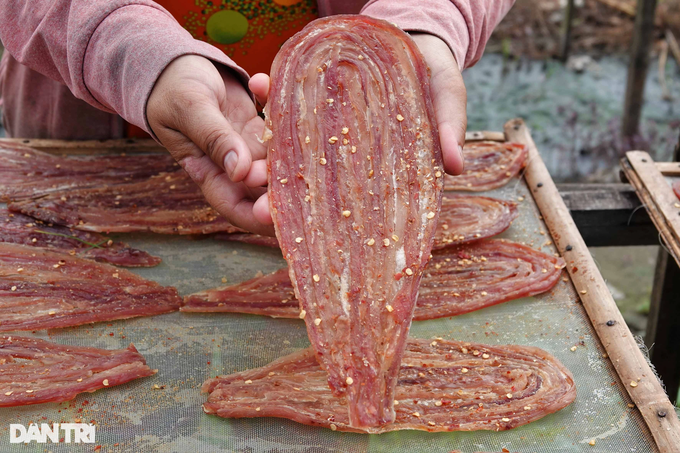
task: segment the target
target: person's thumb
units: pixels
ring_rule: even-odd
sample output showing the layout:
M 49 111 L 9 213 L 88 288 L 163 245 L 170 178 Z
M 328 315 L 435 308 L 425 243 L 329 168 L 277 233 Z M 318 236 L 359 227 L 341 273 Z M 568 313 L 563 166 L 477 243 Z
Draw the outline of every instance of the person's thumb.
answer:
M 463 79 L 457 63 L 451 51 L 446 43 L 436 36 L 427 34 L 413 34 L 413 39 L 418 45 L 431 71 L 430 88 L 441 143 L 445 172 L 456 175 L 463 172 L 463 155 L 462 148 L 464 144 L 467 121 L 466 107 L 467 99 L 466 91 Z

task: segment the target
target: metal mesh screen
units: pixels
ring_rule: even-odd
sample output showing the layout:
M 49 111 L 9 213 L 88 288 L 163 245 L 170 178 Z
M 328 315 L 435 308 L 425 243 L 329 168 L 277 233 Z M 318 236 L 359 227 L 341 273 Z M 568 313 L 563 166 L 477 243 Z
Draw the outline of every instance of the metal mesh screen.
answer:
M 538 346 L 556 356 L 574 375 L 578 394 L 575 402 L 562 411 L 512 431 L 435 433 L 404 431 L 378 435 L 367 435 L 335 432 L 274 418 L 229 420 L 203 414 L 201 405 L 207 397 L 199 392 L 205 378 L 264 365 L 277 358 L 309 345 L 303 321 L 234 314 L 173 314 L 32 333 L 59 343 L 121 349 L 133 342 L 152 367 L 159 370 L 155 376 L 91 394 L 80 395 L 73 402 L 1 409 L 0 414 L 0 452 L 50 451 L 58 452 L 93 451 L 92 445 L 58 444 L 35 445 L 9 444 L 9 423 L 96 422 L 96 442 L 104 451 L 127 452 L 399 452 L 499 451 L 503 448 L 520 452 L 644 452 L 657 451 L 638 410 L 627 406 L 630 401 L 599 342 L 571 283 L 561 280 L 553 290 L 537 297 L 517 300 L 453 318 L 414 322 L 411 335 L 424 338 L 438 337 L 492 344 L 514 344 Z M 286 265 L 277 250 L 205 239 L 149 235 L 119 238 L 163 258 L 163 263 L 156 268 L 133 270 L 137 273 L 165 285 L 175 285 L 182 295 L 223 284 L 223 276 L 229 284 L 252 278 L 259 271 L 268 273 Z M 507 199 L 525 198 L 519 205 L 520 216 L 502 237 L 522 242 L 552 254 L 555 250 L 524 182 L 516 180 L 489 195 Z

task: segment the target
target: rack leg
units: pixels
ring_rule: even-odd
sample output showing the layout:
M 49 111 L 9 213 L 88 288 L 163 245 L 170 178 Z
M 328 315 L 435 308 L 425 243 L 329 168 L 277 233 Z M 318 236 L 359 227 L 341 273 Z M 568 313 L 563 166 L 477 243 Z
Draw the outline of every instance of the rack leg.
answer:
M 659 375 L 664 383 L 671 402 L 676 402 L 680 381 L 680 268 L 673 258 L 661 247 L 658 255 L 645 340 L 646 345 L 650 348 L 650 358 Z

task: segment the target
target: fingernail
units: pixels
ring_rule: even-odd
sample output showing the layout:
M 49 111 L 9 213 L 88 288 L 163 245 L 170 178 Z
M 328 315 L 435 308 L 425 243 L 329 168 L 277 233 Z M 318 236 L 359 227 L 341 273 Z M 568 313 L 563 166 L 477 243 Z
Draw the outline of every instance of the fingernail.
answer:
M 236 168 L 238 161 L 238 157 L 236 151 L 229 151 L 226 156 L 224 160 L 224 165 L 227 172 L 230 177 L 232 176 Z

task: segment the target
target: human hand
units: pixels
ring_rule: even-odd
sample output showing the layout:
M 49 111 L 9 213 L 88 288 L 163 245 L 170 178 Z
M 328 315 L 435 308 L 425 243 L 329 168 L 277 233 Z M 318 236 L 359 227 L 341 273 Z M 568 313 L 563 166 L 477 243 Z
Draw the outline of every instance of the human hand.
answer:
M 266 168 L 266 148 L 258 140 L 264 129 L 264 122 L 257 114 L 256 108 L 246 90 L 228 69 L 219 69 L 208 59 L 193 55 L 185 55 L 174 60 L 161 74 L 152 91 L 147 104 L 147 117 L 151 128 L 160 141 L 199 187 L 212 207 L 236 226 L 257 234 L 274 235 L 266 194 L 267 173 Z
M 435 111 L 435 115 L 439 132 L 445 171 L 450 174 L 457 175 L 463 173 L 463 160 L 462 147 L 465 141 L 465 135 L 467 124 L 466 106 L 467 98 L 465 85 L 457 63 L 448 45 L 437 36 L 424 33 L 414 33 L 410 35 L 418 46 L 430 69 L 430 89 Z

